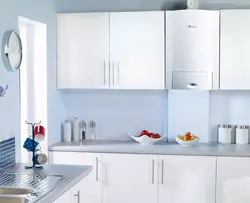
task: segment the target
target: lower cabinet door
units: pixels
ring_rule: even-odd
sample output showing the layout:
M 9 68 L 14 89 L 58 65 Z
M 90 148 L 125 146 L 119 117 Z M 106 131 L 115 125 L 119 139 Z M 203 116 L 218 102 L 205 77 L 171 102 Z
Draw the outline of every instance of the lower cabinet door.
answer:
M 250 194 L 249 190 L 250 186 L 250 158 L 248 157 L 218 157 L 217 160 L 217 193 L 216 191 L 217 196 L 216 203 L 249 203 L 250 201 Z
M 82 186 L 86 183 L 82 180 L 73 187 L 71 188 L 69 192 L 70 194 L 70 202 L 68 203 L 83 203 L 86 198 L 85 197 L 85 191 L 82 190 Z
M 75 203 L 71 201 L 71 191 L 70 190 L 68 191 L 61 196 L 56 200 L 52 203 Z
M 159 184 L 158 203 L 215 203 L 215 196 L 216 162 L 216 157 L 192 156 L 159 156 Z
M 52 151 L 54 152 L 50 152 L 50 158 L 49 156 L 50 164 L 55 164 L 78 165 L 91 165 L 93 168 L 92 172 L 81 181 L 71 193 L 71 202 L 74 203 L 102 203 L 102 176 L 101 178 L 102 172 L 102 155 L 98 153 L 92 153 L 70 152 L 56 152 Z M 78 189 L 80 193 L 80 202 L 76 202 L 78 201 L 77 195 Z
M 103 154 L 103 176 L 104 180 L 103 187 L 103 203 L 157 203 L 157 170 L 158 156 L 152 155 L 121 154 Z

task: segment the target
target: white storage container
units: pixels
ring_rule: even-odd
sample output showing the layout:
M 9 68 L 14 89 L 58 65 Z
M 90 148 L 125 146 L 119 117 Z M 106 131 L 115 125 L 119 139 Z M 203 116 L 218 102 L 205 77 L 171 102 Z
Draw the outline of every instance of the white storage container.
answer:
M 221 144 L 232 144 L 234 142 L 233 135 L 233 129 L 231 125 L 219 125 L 218 132 L 218 142 Z
M 237 126 L 236 129 L 236 144 L 249 144 L 249 126 Z
M 63 141 L 69 142 L 72 141 L 72 125 L 70 121 L 65 121 L 63 126 L 64 128 L 64 132 L 63 135 L 64 133 Z

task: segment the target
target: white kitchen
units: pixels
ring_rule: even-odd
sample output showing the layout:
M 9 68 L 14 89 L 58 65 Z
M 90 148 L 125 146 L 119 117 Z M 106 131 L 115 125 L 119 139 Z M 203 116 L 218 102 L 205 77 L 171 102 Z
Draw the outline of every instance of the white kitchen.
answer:
M 250 184 L 250 91 L 250 56 L 250 3 L 244 0 L 237 2 L 223 0 L 151 1 L 142 0 L 126 1 L 101 1 L 59 0 L 51 1 L 12 0 L 0 3 L 0 34 L 2 38 L 0 73 L 0 101 L 2 105 L 2 115 L 0 125 L 0 202 L 7 203 L 53 203 L 131 203 L 135 202 L 156 203 L 245 203 L 250 201 L 248 189 Z

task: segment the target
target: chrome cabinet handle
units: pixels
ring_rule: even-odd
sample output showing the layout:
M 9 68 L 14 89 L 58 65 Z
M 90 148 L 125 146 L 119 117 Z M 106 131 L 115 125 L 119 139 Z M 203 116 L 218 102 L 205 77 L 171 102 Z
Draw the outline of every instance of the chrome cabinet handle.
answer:
M 80 203 L 80 191 L 78 191 L 76 192 L 78 193 L 73 196 L 77 197 L 77 203 Z
M 112 70 L 113 68 L 113 87 L 115 84 L 115 75 L 114 77 L 115 73 L 114 75 L 115 69 L 115 62 L 113 60 Z
M 99 161 L 97 156 L 96 158 L 96 182 L 98 182 L 99 178 L 98 179 L 99 167 Z
M 107 80 L 106 73 L 106 69 L 109 64 L 108 62 L 104 61 L 104 85 L 106 86 L 108 82 L 109 84 L 109 80 Z
M 113 72 L 113 86 L 117 85 L 118 79 L 118 71 L 117 62 L 113 61 L 112 66 L 113 71 L 112 69 Z
M 196 28 L 198 26 L 194 25 L 188 25 L 188 28 Z
M 152 183 L 153 185 L 155 181 L 154 180 L 154 169 L 155 171 L 154 166 L 154 158 L 152 161 Z
M 164 183 L 164 160 L 162 160 L 162 169 L 161 167 L 162 172 L 161 170 L 162 174 L 161 172 L 162 178 L 162 186 Z

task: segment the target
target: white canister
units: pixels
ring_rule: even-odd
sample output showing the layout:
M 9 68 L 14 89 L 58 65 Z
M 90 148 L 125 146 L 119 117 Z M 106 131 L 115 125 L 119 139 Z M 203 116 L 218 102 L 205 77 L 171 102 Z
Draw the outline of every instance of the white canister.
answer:
M 74 122 L 73 137 L 73 141 L 80 141 L 80 120 L 76 117 L 75 116 Z
M 236 129 L 236 144 L 249 144 L 249 126 L 237 126 Z
M 218 142 L 221 144 L 232 144 L 234 140 L 233 137 L 233 129 L 231 125 L 219 125 L 218 132 Z
M 199 7 L 199 0 L 187 0 L 187 8 L 190 9 L 198 9 Z
M 64 124 L 63 128 L 64 126 L 64 139 L 63 140 L 67 142 L 73 141 L 72 140 L 72 125 L 70 121 L 65 121 Z

